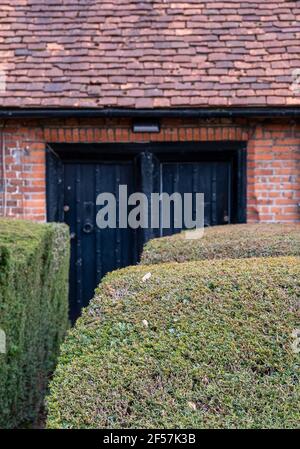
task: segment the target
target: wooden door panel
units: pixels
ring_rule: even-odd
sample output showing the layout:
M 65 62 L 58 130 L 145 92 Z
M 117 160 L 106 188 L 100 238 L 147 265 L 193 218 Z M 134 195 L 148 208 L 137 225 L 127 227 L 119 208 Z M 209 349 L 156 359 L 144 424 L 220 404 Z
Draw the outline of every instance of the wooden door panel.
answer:
M 190 163 L 180 162 L 163 163 L 161 166 L 162 191 L 171 194 L 174 192 L 185 193 L 203 193 L 205 206 L 204 215 L 204 219 L 206 226 L 210 226 L 218 224 L 224 224 L 230 221 L 230 209 L 229 205 L 230 201 L 230 171 L 231 167 L 229 162 L 213 162 L 203 161 Z M 181 230 L 172 226 L 171 229 L 162 229 L 162 235 L 170 235 Z M 195 218 L 195 208 L 193 211 L 193 218 Z
M 96 199 L 98 194 L 106 192 L 114 194 L 118 200 L 118 190 L 120 184 L 126 184 L 130 194 L 134 189 L 133 164 L 77 164 L 67 163 L 64 167 L 64 221 L 69 225 L 72 238 L 71 243 L 70 286 L 71 318 L 75 318 L 83 306 L 86 306 L 94 294 L 94 290 L 102 278 L 107 272 L 135 263 L 136 259 L 134 230 L 129 229 L 110 228 L 98 229 L 96 222 L 96 213 L 101 208 L 96 206 Z

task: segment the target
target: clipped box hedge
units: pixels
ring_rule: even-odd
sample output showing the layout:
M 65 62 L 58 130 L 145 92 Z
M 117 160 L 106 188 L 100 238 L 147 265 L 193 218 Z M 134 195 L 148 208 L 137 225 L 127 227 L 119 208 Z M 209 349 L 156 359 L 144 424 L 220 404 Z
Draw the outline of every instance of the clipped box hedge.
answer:
M 48 428 L 294 428 L 299 426 L 299 356 L 291 351 L 292 331 L 300 324 L 296 317 L 299 304 L 300 259 L 293 257 L 270 258 L 197 262 L 132 267 L 111 273 L 101 283 L 92 302 L 65 340 L 48 399 Z
M 241 224 L 220 226 L 205 228 L 203 238 L 192 240 L 185 239 L 185 232 L 168 237 L 159 238 L 151 240 L 145 245 L 140 263 L 147 264 L 176 261 L 181 262 L 208 259 L 262 257 L 267 257 L 293 255 L 300 256 L 300 224 L 294 224 Z
M 44 397 L 49 375 L 54 369 L 60 345 L 68 326 L 68 280 L 69 258 L 68 230 L 65 225 L 53 224 L 44 224 L 8 219 L 0 219 L 0 329 L 6 333 L 6 353 L 0 353 L 0 428 L 10 428 L 24 425 L 35 420 L 39 411 Z

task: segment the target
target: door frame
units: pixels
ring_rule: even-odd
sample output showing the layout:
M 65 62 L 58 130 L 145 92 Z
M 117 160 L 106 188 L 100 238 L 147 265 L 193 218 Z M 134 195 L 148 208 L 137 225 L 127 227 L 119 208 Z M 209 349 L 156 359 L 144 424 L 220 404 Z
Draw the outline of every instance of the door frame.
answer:
M 46 157 L 46 190 L 47 212 L 47 221 L 63 221 L 62 211 L 63 191 L 63 164 L 68 161 L 77 162 L 111 162 L 129 160 L 140 154 L 154 154 L 160 162 L 183 161 L 189 162 L 205 160 L 229 160 L 232 165 L 232 175 L 231 184 L 232 198 L 231 202 L 232 212 L 232 218 L 231 223 L 245 223 L 247 210 L 247 143 L 243 141 L 185 142 L 178 142 L 126 143 L 97 143 L 87 144 L 83 143 L 75 144 L 63 143 L 47 144 Z

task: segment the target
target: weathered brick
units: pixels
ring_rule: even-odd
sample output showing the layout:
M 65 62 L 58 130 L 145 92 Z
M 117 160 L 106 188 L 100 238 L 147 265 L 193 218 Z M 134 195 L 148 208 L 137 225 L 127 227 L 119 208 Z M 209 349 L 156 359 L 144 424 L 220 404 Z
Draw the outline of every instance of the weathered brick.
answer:
M 246 140 L 248 149 L 248 200 L 247 215 L 249 221 L 300 221 L 298 204 L 300 200 L 300 157 L 299 153 L 300 137 L 300 128 L 292 123 L 280 121 L 268 124 L 250 123 L 248 129 L 246 121 L 218 120 L 214 124 L 202 123 L 200 127 L 196 121 L 164 120 L 159 134 L 136 134 L 131 132 L 131 122 L 127 120 L 105 120 L 86 120 L 63 122 L 58 120 L 46 123 L 40 129 L 41 123 L 28 127 L 24 124 L 7 125 L 5 136 L 5 159 L 7 186 L 6 191 L 7 213 L 11 216 L 40 220 L 45 219 L 46 192 L 45 179 L 45 142 L 75 142 L 141 142 L 203 141 Z M 3 206 L 3 199 L 0 192 L 0 214 Z M 16 147 L 20 153 L 20 158 L 16 154 Z

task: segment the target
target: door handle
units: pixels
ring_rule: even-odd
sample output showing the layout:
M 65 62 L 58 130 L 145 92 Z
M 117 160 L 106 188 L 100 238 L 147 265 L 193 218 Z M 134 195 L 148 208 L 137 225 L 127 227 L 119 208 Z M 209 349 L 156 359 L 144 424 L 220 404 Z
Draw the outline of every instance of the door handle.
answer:
M 83 226 L 83 232 L 87 234 L 91 233 L 94 229 L 94 227 L 92 223 L 90 222 L 86 222 Z

